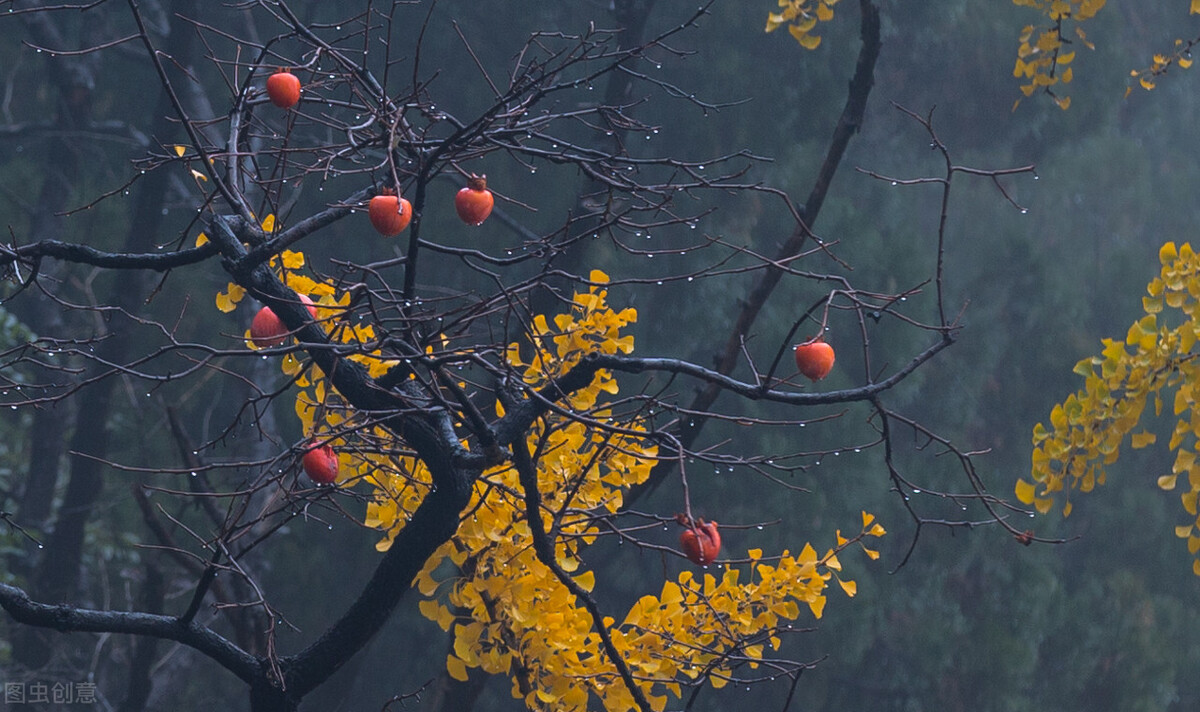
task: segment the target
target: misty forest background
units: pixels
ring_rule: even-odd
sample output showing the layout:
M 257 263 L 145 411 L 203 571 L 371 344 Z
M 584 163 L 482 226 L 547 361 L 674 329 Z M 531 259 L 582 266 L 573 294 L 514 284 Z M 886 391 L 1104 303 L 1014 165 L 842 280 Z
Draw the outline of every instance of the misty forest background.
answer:
M 958 180 L 949 213 L 946 282 L 952 306 L 965 306 L 960 339 L 891 395 L 891 404 L 968 449 L 991 451 L 976 462 L 989 489 L 1010 499 L 1015 478 L 1028 473 L 1031 428 L 1080 383 L 1071 367 L 1139 317 L 1144 286 L 1157 272 L 1159 245 L 1192 240 L 1200 219 L 1200 167 L 1194 117 L 1200 114 L 1200 70 L 1173 73 L 1155 91 L 1124 94 L 1130 70 L 1148 65 L 1150 54 L 1200 30 L 1184 3 L 1111 3 L 1087 28 L 1098 49 L 1078 52 L 1068 112 L 1037 96 L 1022 101 L 1012 74 L 1018 34 L 1036 15 L 1005 1 L 941 0 L 883 3 L 884 43 L 865 124 L 853 142 L 814 230 L 854 264 L 856 283 L 894 290 L 931 269 L 940 195 L 938 186 L 892 186 L 853 168 L 899 177 L 938 176 L 944 170 L 921 127 L 891 104 L 928 115 L 957 163 L 992 169 L 1037 164 L 1037 173 L 1003 180 L 1019 211 L 986 180 Z M 1018 524 L 1069 543 L 1023 547 L 1000 528 L 922 529 L 914 552 L 898 570 L 915 533 L 875 449 L 824 457 L 793 481 L 812 492 L 799 497 L 756 497 L 758 483 L 720 473 L 693 473 L 689 480 L 698 514 L 721 521 L 727 552 L 782 548 L 853 525 L 860 509 L 874 512 L 889 530 L 878 563 L 854 557 L 855 599 L 834 592 L 817 629 L 790 641 L 797 658 L 822 661 L 802 677 L 796 710 L 1123 710 L 1200 710 L 1200 610 L 1188 553 L 1172 532 L 1182 514 L 1177 499 L 1154 485 L 1171 464 L 1162 452 L 1126 453 L 1099 493 L 1078 500 L 1069 520 L 1055 514 Z M 744 149 L 774 160 L 754 165 L 750 178 L 802 194 L 810 183 L 843 102 L 858 45 L 855 4 L 840 3 L 817 51 L 804 51 L 785 33 L 762 33 L 772 1 L 715 3 L 699 28 L 672 41 L 697 53 L 653 71 L 707 100 L 743 103 L 705 114 L 694 106 L 653 100 L 635 111 L 658 132 L 636 137 L 633 152 L 716 156 Z M 280 646 L 300 645 L 356 592 L 375 561 L 377 534 L 347 521 L 295 522 L 277 542 L 259 574 L 273 601 L 304 633 L 281 632 Z M 419 688 L 443 666 L 444 637 L 410 598 L 371 646 L 306 703 L 306 709 L 378 709 L 381 700 Z M 610 302 L 638 307 L 637 354 L 656 355 L 667 345 L 687 344 L 684 355 L 702 363 L 725 336 L 735 305 L 725 281 L 626 288 Z M 430 16 L 434 27 L 457 21 L 486 66 L 503 67 L 530 31 L 611 23 L 604 3 L 550 0 L 504 4 L 443 0 Z M 84 577 L 91 600 L 121 608 L 146 552 L 107 523 L 138 518 L 123 472 L 111 471 L 103 505 L 91 525 Z M 245 709 L 245 693 L 214 664 L 190 650 L 163 645 L 152 709 Z M 7 234 L 28 234 L 52 136 L 0 133 L 0 216 Z M 117 388 L 110 458 L 132 464 L 167 461 L 174 450 L 159 397 Z M 33 81 L 46 60 L 18 42 L 19 27 L 0 18 L 0 68 L 21 92 L 3 98 L 0 123 L 29 121 L 51 101 Z M 109 64 L 93 94 L 96 118 L 121 122 L 153 112 L 152 71 L 131 52 L 128 65 Z M 769 254 L 793 227 L 751 197 L 719 203 L 700 228 Z M 62 207 L 77 206 L 125 180 L 127 148 L 104 138 L 71 137 L 81 170 Z M 193 299 L 179 338 L 239 332 L 211 303 L 222 282 L 180 273 L 169 280 L 167 300 Z M 481 78 L 459 43 L 428 44 L 422 59 L 446 99 L 470 107 Z M 663 576 L 659 554 L 597 546 L 587 560 L 612 589 L 635 597 L 645 579 Z M 29 416 L 0 418 L 0 497 L 12 499 L 29 461 Z M 495 187 L 554 196 L 571 206 L 578 186 L 497 162 L 483 167 Z M 326 243 L 303 246 L 311 259 L 329 259 L 377 239 L 362 220 L 344 220 L 325 232 Z M 72 235 L 122 233 L 131 216 L 118 198 L 66 221 Z M 236 406 L 238 395 L 196 388 L 173 403 L 199 434 L 211 413 Z M 710 437 L 757 438 L 757 452 L 791 452 L 803 429 L 714 429 Z M 791 322 L 818 295 L 798 293 L 773 299 L 759 328 Z M 523 709 L 498 678 L 476 707 L 479 712 Z M 28 542 L 5 531 L 6 576 L 17 582 Z M 779 705 L 787 687 L 764 685 L 745 692 L 745 705 Z M 850 385 L 856 358 L 849 348 L 823 388 Z M 39 326 L 0 310 L 2 341 Z M 192 217 L 166 203 L 164 244 Z M 838 445 L 872 438 L 868 425 L 846 419 Z M 668 483 L 640 507 L 669 511 L 678 496 Z M 9 658 L 12 623 L 0 620 L 0 664 Z M 126 641 L 93 641 L 99 656 L 121 656 Z M 477 239 L 513 240 L 492 224 Z M 954 463 L 946 463 L 945 485 L 960 488 Z M 589 255 L 590 267 L 610 270 L 603 252 Z M 531 215 L 534 230 L 560 218 Z M 659 6 L 650 27 L 672 21 Z M 735 699 L 702 696 L 699 708 Z M 776 525 L 738 529 L 737 523 L 777 521 Z M 324 200 L 314 180 L 305 199 Z M 281 432 L 297 426 L 280 416 Z

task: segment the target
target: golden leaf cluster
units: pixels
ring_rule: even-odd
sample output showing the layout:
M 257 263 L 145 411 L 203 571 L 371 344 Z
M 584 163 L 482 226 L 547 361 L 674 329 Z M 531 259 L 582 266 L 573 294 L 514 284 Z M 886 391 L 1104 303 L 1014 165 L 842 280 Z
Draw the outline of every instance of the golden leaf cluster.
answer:
M 1130 70 L 1130 77 L 1147 92 L 1156 88 L 1158 78 L 1166 74 L 1172 66 L 1177 66 L 1183 69 L 1188 69 L 1193 64 L 1192 49 L 1200 40 L 1194 39 L 1186 42 L 1181 39 L 1175 39 L 1173 51 L 1165 54 L 1160 53 L 1153 56 L 1150 66 L 1139 70 Z M 1191 12 L 1195 14 L 1200 12 L 1197 8 L 1198 2 L 1193 2 Z M 1133 89 L 1132 84 L 1125 91 L 1126 98 Z
M 814 50 L 821 44 L 821 37 L 813 33 L 819 22 L 827 22 L 833 19 L 834 15 L 833 7 L 839 0 L 778 0 L 779 7 L 783 8 L 780 12 L 768 14 L 765 31 L 769 33 L 785 25 L 792 36 L 805 49 Z
M 1061 95 L 1054 88 L 1058 86 L 1068 84 L 1073 80 L 1073 69 L 1069 66 L 1077 55 L 1071 46 L 1075 41 L 1090 49 L 1095 49 L 1079 23 L 1092 18 L 1105 4 L 1106 0 L 1012 0 L 1016 5 L 1034 8 L 1050 21 L 1047 26 L 1026 25 L 1018 38 L 1020 43 L 1013 75 L 1024 82 L 1020 87 L 1022 94 L 1027 98 L 1037 91 L 1044 91 L 1063 111 L 1070 107 L 1070 97 Z M 1074 23 L 1072 40 L 1066 30 L 1068 23 Z M 1019 97 L 1013 105 L 1014 111 L 1020 102 Z
M 1169 53 L 1158 53 L 1153 56 L 1150 66 L 1139 70 L 1131 70 L 1130 75 L 1142 88 L 1148 91 L 1153 90 L 1157 85 L 1157 79 L 1167 73 L 1172 66 L 1177 66 L 1183 69 L 1188 69 L 1193 63 L 1192 50 L 1200 41 L 1200 37 L 1187 41 L 1180 39 L 1175 39 L 1173 50 Z M 1188 14 L 1200 14 L 1200 0 L 1191 0 Z M 1132 84 L 1126 90 L 1126 98 L 1132 90 Z
M 1148 403 L 1153 403 L 1155 415 L 1160 417 L 1167 402 L 1175 420 L 1168 447 L 1176 455 L 1170 472 L 1157 477 L 1158 486 L 1170 492 L 1184 485 L 1180 500 L 1189 520 L 1176 528 L 1176 535 L 1187 540 L 1188 551 L 1193 555 L 1193 571 L 1200 576 L 1200 513 L 1197 506 L 1200 495 L 1200 459 L 1196 450 L 1200 432 L 1200 365 L 1195 351 L 1200 334 L 1200 257 L 1188 243 L 1178 247 L 1169 241 L 1160 249 L 1161 274 L 1150 282 L 1142 304 L 1146 315 L 1130 326 L 1124 341 L 1105 339 L 1101 354 L 1079 361 L 1074 370 L 1085 379 L 1084 387 L 1051 410 L 1049 428 L 1040 422 L 1034 427 L 1031 480 L 1019 479 L 1014 490 L 1018 499 L 1045 514 L 1053 508 L 1056 499 L 1062 500 L 1063 515 L 1070 516 L 1072 490 L 1086 493 L 1105 482 L 1105 467 L 1116 462 L 1127 434 L 1134 449 L 1152 446 L 1158 439 L 1151 431 L 1132 432 L 1140 425 Z
M 465 551 L 459 537 L 450 556 L 456 568 L 446 579 L 436 575 L 441 562 L 432 560 L 419 577 L 418 588 L 427 598 L 419 605 L 424 614 L 455 635 L 454 652 L 448 656 L 447 667 L 452 676 L 465 681 L 468 667 L 511 676 L 513 697 L 522 698 L 530 709 L 589 710 L 589 699 L 596 698 L 606 710 L 635 710 L 634 700 L 605 654 L 589 614 L 533 555 L 529 542 L 502 532 L 475 554 Z M 786 552 L 768 563 L 757 548 L 748 552 L 750 563 L 744 568 L 726 565 L 719 574 L 682 571 L 675 580 L 665 580 L 657 593 L 644 595 L 630 607 L 622 621 L 607 616 L 602 623 L 654 710 L 664 709 L 670 697 L 681 698 L 684 686 L 703 679 L 717 689 L 733 680 L 733 668 L 745 665 L 757 670 L 767 650 L 778 650 L 789 622 L 800 617 L 805 607 L 816 619 L 822 616 L 829 581 L 834 578 L 848 597 L 858 592 L 855 582 L 837 577 L 842 567 L 837 555 L 848 546 L 887 532 L 864 511 L 862 532 L 850 540 L 837 533 L 837 545 L 820 557 L 808 543 L 797 556 Z M 591 571 L 574 576 L 588 591 L 596 583 Z M 862 547 L 874 559 L 879 553 Z

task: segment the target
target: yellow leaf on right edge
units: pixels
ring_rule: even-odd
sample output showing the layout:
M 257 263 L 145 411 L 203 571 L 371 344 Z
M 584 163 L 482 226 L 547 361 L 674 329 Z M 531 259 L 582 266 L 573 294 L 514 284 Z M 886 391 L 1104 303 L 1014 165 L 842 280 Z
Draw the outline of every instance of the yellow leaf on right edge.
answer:
M 1190 14 L 1200 14 L 1200 0 L 1191 0 L 1190 7 Z
M 1182 504 L 1186 512 L 1193 516 L 1197 515 L 1197 491 L 1190 491 L 1181 495 Z

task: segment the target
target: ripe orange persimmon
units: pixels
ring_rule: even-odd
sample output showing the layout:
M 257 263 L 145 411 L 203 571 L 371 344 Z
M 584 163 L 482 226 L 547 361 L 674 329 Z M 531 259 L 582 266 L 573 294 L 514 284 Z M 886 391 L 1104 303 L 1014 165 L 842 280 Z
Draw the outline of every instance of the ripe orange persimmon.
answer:
M 386 190 L 371 198 L 368 207 L 368 216 L 372 225 L 382 236 L 394 236 L 406 229 L 412 219 L 413 209 L 410 201 L 396 195 L 391 190 Z
M 302 466 L 307 476 L 316 484 L 331 484 L 336 481 L 339 469 L 338 457 L 330 445 L 326 444 L 319 446 L 315 446 L 302 456 Z
M 264 306 L 255 314 L 250 328 L 251 340 L 258 348 L 266 348 L 281 345 L 286 340 L 287 328 L 269 306 Z
M 818 337 L 812 340 L 799 345 L 795 348 L 795 358 L 798 369 L 805 376 L 815 382 L 826 377 L 833 367 L 835 359 L 834 348 Z
M 680 535 L 680 545 L 688 559 L 699 565 L 706 565 L 714 561 L 720 552 L 721 540 L 716 521 L 706 522 L 702 519 L 697 519 L 695 523 L 684 530 Z
M 263 306 L 254 316 L 250 329 L 251 341 L 259 348 L 266 348 L 281 345 L 286 341 L 288 329 L 274 312 L 268 306 Z M 299 295 L 300 301 L 306 305 L 313 319 L 317 319 L 317 308 L 309 297 L 305 295 Z
M 486 175 L 477 176 L 473 175 L 469 178 L 466 186 L 459 190 L 455 197 L 455 207 L 460 218 L 469 225 L 478 226 L 489 216 L 494 204 L 494 196 L 487 187 Z
M 301 93 L 301 83 L 298 77 L 286 70 L 281 70 L 268 77 L 266 84 L 267 95 L 273 104 L 281 108 L 290 108 L 296 105 L 299 101 Z

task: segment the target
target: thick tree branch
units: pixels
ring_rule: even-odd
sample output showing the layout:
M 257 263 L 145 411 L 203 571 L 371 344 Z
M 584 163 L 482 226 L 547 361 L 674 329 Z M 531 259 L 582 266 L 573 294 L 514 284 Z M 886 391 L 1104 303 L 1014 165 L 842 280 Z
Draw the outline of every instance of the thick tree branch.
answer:
M 246 682 L 253 682 L 259 671 L 258 661 L 215 632 L 194 622 L 184 623 L 176 617 L 135 612 L 91 610 L 64 605 L 51 605 L 33 601 L 23 589 L 0 583 L 0 604 L 17 622 L 63 632 L 98 632 L 140 635 L 177 641 L 195 649 L 211 658 Z
M 13 248 L 0 245 L 0 267 L 19 260 L 30 261 L 48 257 L 68 262 L 112 269 L 164 271 L 201 262 L 217 254 L 217 246 L 211 243 L 170 253 L 151 253 L 109 252 L 85 245 L 54 240 L 45 240 Z
M 412 582 L 427 560 L 457 532 L 460 513 L 468 503 L 470 490 L 460 491 L 439 488 L 427 495 L 395 539 L 362 592 L 346 612 L 311 645 L 299 654 L 284 658 L 280 663 L 288 683 L 288 695 L 302 696 L 322 683 L 361 649 L 381 630 L 397 605 L 412 588 Z M 437 462 L 429 464 L 431 471 L 440 466 Z
M 766 401 L 801 406 L 809 406 L 862 401 L 869 401 L 877 395 L 894 387 L 939 352 L 953 343 L 952 332 L 945 332 L 941 338 L 916 355 L 903 367 L 886 378 L 853 388 L 824 392 L 799 392 L 774 390 L 765 385 L 741 381 L 685 361 L 674 359 L 632 357 L 617 355 L 597 354 L 586 357 L 577 368 L 604 368 L 632 373 L 640 373 L 652 371 L 692 376 L 703 381 L 720 392 L 729 392 L 748 400 Z
M 764 401 L 799 406 L 811 406 L 853 402 L 870 402 L 880 394 L 895 387 L 923 364 L 954 342 L 953 332 L 945 331 L 940 338 L 912 358 L 901 368 L 884 379 L 853 388 L 824 392 L 806 392 L 775 390 L 765 383 L 741 381 L 713 370 L 679 359 L 638 357 L 595 353 L 589 354 L 565 374 L 535 393 L 533 397 L 509 406 L 505 416 L 496 428 L 497 438 L 503 445 L 514 445 L 526 433 L 532 422 L 552 409 L 554 403 L 590 384 L 599 370 L 604 369 L 636 374 L 653 372 L 694 377 L 719 393 L 731 393 L 751 401 Z

